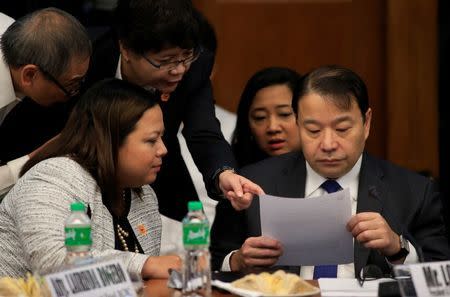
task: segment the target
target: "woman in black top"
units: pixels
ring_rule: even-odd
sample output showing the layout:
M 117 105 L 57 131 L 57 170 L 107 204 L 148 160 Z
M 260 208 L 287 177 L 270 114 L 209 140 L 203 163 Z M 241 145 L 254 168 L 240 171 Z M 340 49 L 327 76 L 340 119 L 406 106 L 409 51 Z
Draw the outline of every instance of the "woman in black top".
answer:
M 176 220 L 181 220 L 187 212 L 187 201 L 199 199 L 181 155 L 179 143 L 176 135 L 182 122 L 183 126 L 182 133 L 196 165 L 202 174 L 209 196 L 217 199 L 224 194 L 238 210 L 249 206 L 253 193 L 262 193 L 260 187 L 233 172 L 236 165 L 231 149 L 221 133 L 219 123 L 215 116 L 210 77 L 214 57 L 210 52 L 200 47 L 198 24 L 193 15 L 192 3 L 188 0 L 147 1 L 143 0 L 120 0 L 116 12 L 115 30 L 108 32 L 94 42 L 92 61 L 87 80 L 88 84 L 107 77 L 115 77 L 129 81 L 146 89 L 161 92 L 161 107 L 163 112 L 166 131 L 163 138 L 169 152 L 166 158 L 156 181 L 153 186 L 157 194 L 161 213 Z M 176 181 L 177 187 L 172 186 Z
M 240 167 L 259 161 L 268 157 L 278 155 L 300 149 L 300 142 L 294 113 L 291 106 L 292 100 L 298 96 L 298 88 L 300 83 L 301 77 L 297 72 L 288 68 L 280 67 L 269 67 L 261 70 L 254 74 L 247 83 L 241 96 L 238 107 L 236 127 L 233 134 L 232 141 L 232 148 L 239 166 Z

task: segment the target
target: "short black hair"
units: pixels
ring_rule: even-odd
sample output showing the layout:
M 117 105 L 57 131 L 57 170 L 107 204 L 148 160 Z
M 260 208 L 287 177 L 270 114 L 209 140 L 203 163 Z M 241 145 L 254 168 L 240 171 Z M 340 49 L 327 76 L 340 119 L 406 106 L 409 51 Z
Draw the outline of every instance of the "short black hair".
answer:
M 194 8 L 194 16 L 198 23 L 200 39 L 201 46 L 209 51 L 215 55 L 216 55 L 217 51 L 218 44 L 217 37 L 214 27 L 204 14 L 203 14 L 198 10 Z
M 315 93 L 327 99 L 332 101 L 340 108 L 346 110 L 350 109 L 352 101 L 354 99 L 360 109 L 364 122 L 365 120 L 365 115 L 369 107 L 368 94 L 366 85 L 360 76 L 351 70 L 338 65 L 328 65 L 314 69 L 306 75 L 300 87 L 298 96 L 294 98 L 292 105 L 294 112 L 298 114 L 298 103 L 304 96 L 311 93 Z
M 268 155 L 260 149 L 253 136 L 250 129 L 248 118 L 250 107 L 254 99 L 257 92 L 263 88 L 275 85 L 286 85 L 291 91 L 293 95 L 292 100 L 298 97 L 299 86 L 302 78 L 300 74 L 291 69 L 283 67 L 269 67 L 256 72 L 249 80 L 246 85 L 240 99 L 237 111 L 237 120 L 231 143 L 232 149 L 237 161 L 239 167 L 254 163 L 268 157 Z
M 179 47 L 183 49 L 193 49 L 198 47 L 200 38 L 199 33 L 198 23 L 193 14 L 193 8 L 191 0 L 119 0 L 116 10 L 115 9 L 114 23 L 119 39 L 125 47 L 138 54 L 144 54 L 150 51 L 158 52 L 165 48 L 172 47 Z

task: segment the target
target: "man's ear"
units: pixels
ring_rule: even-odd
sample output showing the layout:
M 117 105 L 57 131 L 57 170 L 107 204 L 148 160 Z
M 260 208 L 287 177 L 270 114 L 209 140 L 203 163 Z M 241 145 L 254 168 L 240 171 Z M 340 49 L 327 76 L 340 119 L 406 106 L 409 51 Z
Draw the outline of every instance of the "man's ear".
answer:
M 20 78 L 22 86 L 27 87 L 31 86 L 35 80 L 38 74 L 39 70 L 38 66 L 32 64 L 28 64 L 24 66 L 23 65 L 20 71 Z
M 129 62 L 130 58 L 130 50 L 129 50 L 126 48 L 121 40 L 119 40 L 119 46 L 121 55 L 123 60 L 125 60 L 125 62 Z
M 365 115 L 364 129 L 365 135 L 365 136 L 366 141 L 370 133 L 371 122 L 372 116 L 372 111 L 369 107 Z

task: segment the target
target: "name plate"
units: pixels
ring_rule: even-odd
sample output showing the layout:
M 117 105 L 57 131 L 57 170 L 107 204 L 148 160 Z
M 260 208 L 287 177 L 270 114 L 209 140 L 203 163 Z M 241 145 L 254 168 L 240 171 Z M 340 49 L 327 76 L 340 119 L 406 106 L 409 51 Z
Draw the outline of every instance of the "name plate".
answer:
M 450 296 L 450 261 L 442 261 L 440 262 L 432 262 L 415 264 L 405 265 L 400 265 L 404 268 L 409 266 L 409 270 L 416 292 L 417 296 L 431 297 Z
M 136 293 L 129 276 L 121 261 L 117 260 L 108 260 L 87 265 L 79 266 L 55 273 L 46 275 L 45 279 L 50 290 L 52 297 L 90 297 L 94 296 L 99 297 L 136 297 Z

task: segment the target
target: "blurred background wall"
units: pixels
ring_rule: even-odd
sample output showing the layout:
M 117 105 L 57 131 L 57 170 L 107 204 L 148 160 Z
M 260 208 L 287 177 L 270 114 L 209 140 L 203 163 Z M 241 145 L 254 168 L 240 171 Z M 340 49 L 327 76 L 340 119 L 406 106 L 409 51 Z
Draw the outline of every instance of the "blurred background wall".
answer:
M 234 111 L 245 82 L 254 72 L 263 67 L 274 65 L 289 66 L 302 73 L 324 64 L 339 64 L 353 69 L 364 78 L 368 86 L 371 105 L 374 113 L 373 126 L 368 143 L 368 150 L 376 155 L 417 171 L 427 170 L 434 176 L 439 176 L 438 129 L 438 86 L 437 17 L 438 5 L 437 0 L 249 0 L 193 0 L 197 6 L 216 28 L 218 40 L 217 68 L 213 83 L 217 102 L 228 109 Z
M 349 67 L 359 73 L 367 83 L 373 114 L 373 124 L 367 147 L 371 153 L 413 170 L 423 172 L 441 180 L 441 187 L 445 194 L 444 202 L 448 205 L 450 182 L 449 156 L 450 147 L 447 143 L 450 122 L 448 81 L 450 44 L 450 6 L 448 0 L 193 0 L 195 5 L 216 29 L 218 44 L 215 73 L 213 80 L 216 102 L 231 111 L 235 111 L 239 97 L 245 83 L 251 75 L 261 68 L 274 65 L 291 67 L 302 73 L 324 64 L 338 64 Z M 100 26 L 108 26 L 111 18 L 111 10 L 118 0 L 17 0 L 13 1 L 1 1 L 0 10 L 16 18 L 26 13 L 42 7 L 55 6 L 66 10 L 76 16 L 90 29 Z
M 447 226 L 450 231 L 450 147 L 446 138 L 450 135 L 450 95 L 448 75 L 450 67 L 450 4 L 448 0 L 192 0 L 215 27 L 218 38 L 218 50 L 216 62 L 216 72 L 213 80 L 215 95 L 218 104 L 232 111 L 236 110 L 239 97 L 245 83 L 252 74 L 263 67 L 275 65 L 291 67 L 302 73 L 324 64 L 338 64 L 351 68 L 361 75 L 366 82 L 373 114 L 372 130 L 367 145 L 367 150 L 378 156 L 410 169 L 439 180 L 446 214 Z
M 235 111 L 239 97 L 245 83 L 251 75 L 261 68 L 274 65 L 291 67 L 302 73 L 324 64 L 339 64 L 353 69 L 363 77 L 368 86 L 371 105 L 374 113 L 373 126 L 367 149 L 374 154 L 416 171 L 426 171 L 435 177 L 439 177 L 438 57 L 438 0 L 193 0 L 194 4 L 207 18 L 216 30 L 218 42 L 215 75 L 213 80 L 216 102 L 231 111 Z M 88 27 L 109 25 L 111 10 L 118 0 L 74 0 L 70 1 L 44 0 L 17 0 L 0 4 L 0 10 L 16 18 L 30 11 L 43 7 L 56 6 L 74 14 Z M 447 1 L 441 1 L 448 7 Z

